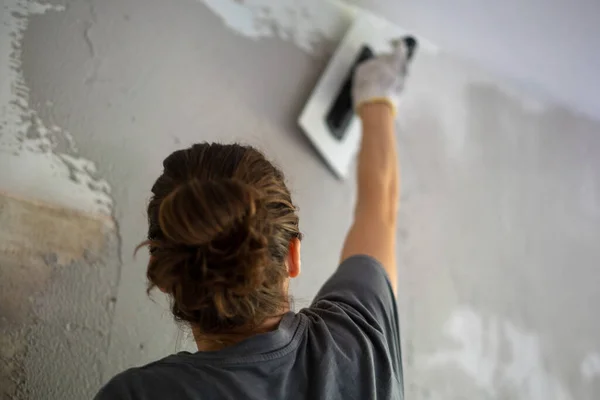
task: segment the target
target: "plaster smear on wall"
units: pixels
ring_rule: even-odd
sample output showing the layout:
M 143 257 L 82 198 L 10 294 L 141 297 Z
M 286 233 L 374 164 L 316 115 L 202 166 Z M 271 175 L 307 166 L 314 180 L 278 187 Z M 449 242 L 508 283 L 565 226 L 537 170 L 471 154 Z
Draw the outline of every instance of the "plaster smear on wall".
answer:
M 344 2 L 332 0 L 325 1 L 313 0 L 289 0 L 274 2 L 266 0 L 196 0 L 205 4 L 222 19 L 229 28 L 244 36 L 254 39 L 266 37 L 276 37 L 291 42 L 308 53 L 314 53 L 321 50 L 320 43 L 326 41 L 335 43 L 339 42 L 350 26 L 356 16 L 367 11 L 359 9 Z M 435 53 L 440 50 L 433 43 L 419 35 L 419 44 L 421 51 Z M 383 19 L 379 19 L 381 25 L 375 28 L 384 28 L 390 23 Z
M 1 46 L 0 51 L 0 138 L 0 170 L 11 172 L 0 176 L 0 191 L 22 198 L 40 200 L 54 205 L 66 207 L 94 215 L 110 216 L 112 212 L 112 200 L 110 196 L 110 188 L 106 181 L 97 177 L 94 163 L 79 156 L 76 146 L 70 133 L 57 126 L 46 126 L 29 104 L 29 90 L 25 83 L 21 70 L 21 41 L 31 15 L 63 11 L 64 7 L 22 0 L 5 0 L 0 29 Z
M 589 353 L 581 363 L 581 373 L 584 378 L 588 381 L 600 378 L 600 353 Z
M 0 172 L 0 219 L 0 332 L 0 398 L 40 398 L 31 395 L 30 380 L 51 378 L 28 372 L 28 357 L 33 349 L 49 348 L 48 343 L 62 331 L 77 330 L 77 335 L 96 328 L 80 324 L 82 319 L 70 314 L 67 318 L 77 319 L 77 323 L 65 322 L 55 317 L 74 303 L 71 294 L 77 290 L 65 288 L 63 302 L 46 300 L 46 290 L 52 286 L 54 274 L 70 266 L 80 267 L 79 262 L 87 265 L 81 270 L 84 276 L 95 270 L 88 267 L 103 257 L 109 247 L 114 247 L 116 227 L 112 217 L 113 204 L 108 183 L 97 176 L 95 164 L 80 156 L 71 134 L 57 126 L 45 124 L 30 104 L 29 91 L 21 70 L 21 44 L 31 16 L 64 11 L 64 7 L 23 0 L 4 0 L 0 25 Z M 57 325 L 52 337 L 41 337 L 42 326 Z M 36 366 L 45 365 L 45 359 L 36 359 L 29 363 Z M 109 274 L 113 271 L 97 268 L 98 274 Z M 41 313 L 35 305 L 47 307 Z M 95 294 L 88 293 L 90 299 L 96 299 Z M 88 282 L 82 282 L 81 287 L 87 288 Z M 56 369 L 49 367 L 50 374 Z M 74 339 L 75 332 L 69 332 Z
M 322 48 L 318 45 L 324 40 L 335 44 L 339 42 L 358 14 L 369 12 L 340 1 L 304 0 L 289 0 L 274 2 L 266 0 L 197 0 L 207 6 L 220 17 L 227 27 L 242 35 L 252 39 L 258 39 L 266 37 L 276 37 L 290 42 L 307 52 L 316 53 Z M 536 91 L 511 85 L 495 85 L 501 91 L 512 98 L 525 110 L 534 114 L 544 113 L 552 104 L 543 100 Z M 456 127 L 452 135 L 447 137 L 447 152 L 457 159 L 462 158 L 466 138 L 461 133 L 466 132 L 467 117 L 466 110 L 443 115 L 447 125 Z M 455 92 L 441 93 L 435 84 L 424 87 L 420 87 L 419 91 L 426 93 L 428 101 L 435 101 L 445 104 L 437 108 L 447 110 L 446 104 L 454 101 Z M 448 56 L 433 43 L 416 32 L 410 32 L 419 39 L 419 52 L 432 56 Z M 374 28 L 384 32 L 392 26 L 391 31 L 408 32 L 381 18 L 373 18 Z M 411 93 L 407 99 L 415 95 Z M 463 129 L 457 128 L 464 125 Z
M 227 26 L 242 35 L 255 39 L 266 37 L 276 37 L 293 43 L 305 51 L 311 53 L 320 51 L 320 44 L 324 41 L 338 41 L 347 29 L 355 15 L 355 9 L 344 3 L 319 0 L 284 0 L 275 2 L 267 0 L 198 0 L 206 5 L 222 19 Z
M 457 309 L 450 317 L 444 327 L 444 334 L 458 345 L 421 358 L 419 367 L 426 374 L 435 371 L 448 371 L 448 367 L 456 367 L 484 394 L 485 398 L 505 398 L 529 400 L 546 399 L 571 400 L 575 398 L 554 374 L 548 369 L 541 340 L 535 333 L 524 331 L 508 321 L 494 316 L 484 317 L 465 307 Z M 600 375 L 600 355 L 591 352 L 581 363 L 581 374 L 580 389 L 592 385 L 594 379 Z

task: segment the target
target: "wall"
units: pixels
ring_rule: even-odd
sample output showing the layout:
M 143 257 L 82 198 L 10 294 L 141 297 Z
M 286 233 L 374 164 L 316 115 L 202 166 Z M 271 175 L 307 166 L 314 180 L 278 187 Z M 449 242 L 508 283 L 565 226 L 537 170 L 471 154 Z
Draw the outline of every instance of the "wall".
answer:
M 303 246 L 303 276 L 292 285 L 297 308 L 307 303 L 334 268 L 350 218 L 354 193 L 352 179 L 341 183 L 332 176 L 294 123 L 354 10 L 320 1 L 282 2 L 272 6 L 263 1 L 103 0 L 54 2 L 52 7 L 14 0 L 5 9 L 19 12 L 3 14 L 2 57 L 3 79 L 1 132 L 3 169 L 0 186 L 15 211 L 0 207 L 0 215 L 12 224 L 3 224 L 1 277 L 13 277 L 12 291 L 22 298 L 9 310 L 21 319 L 2 319 L 3 374 L 10 373 L 17 398 L 86 398 L 115 373 L 190 346 L 189 338 L 173 324 L 161 294 L 145 297 L 145 253 L 133 258 L 132 251 L 145 235 L 144 208 L 151 184 L 161 170 L 161 160 L 172 151 L 200 140 L 243 141 L 259 146 L 284 168 L 301 211 L 301 226 L 306 236 Z M 441 50 L 436 56 L 422 52 L 416 60 L 398 124 L 403 183 L 398 247 L 400 264 L 400 308 L 408 398 L 593 399 L 600 390 L 600 325 L 593 317 L 593 305 L 600 301 L 597 244 L 600 232 L 600 123 L 516 87 L 472 62 Z M 20 227 L 36 233 L 36 222 L 23 226 L 15 216 L 28 212 L 34 222 L 56 205 L 78 210 L 75 215 L 54 219 L 43 239 L 63 231 L 67 220 L 93 244 L 91 252 L 66 251 L 72 258 L 48 257 L 53 252 L 22 233 L 18 249 L 36 247 L 22 260 L 4 243 Z M 40 266 L 44 280 L 13 279 L 24 266 Z M 25 302 L 25 311 L 12 311 Z

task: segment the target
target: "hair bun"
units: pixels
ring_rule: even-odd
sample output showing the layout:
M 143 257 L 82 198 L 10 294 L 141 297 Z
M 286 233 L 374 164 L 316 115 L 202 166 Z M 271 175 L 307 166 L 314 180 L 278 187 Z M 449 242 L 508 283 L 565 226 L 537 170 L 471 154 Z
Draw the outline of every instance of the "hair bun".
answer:
M 233 298 L 246 295 L 260 288 L 265 278 L 264 269 L 269 265 L 269 229 L 265 205 L 259 192 L 251 186 L 235 179 L 211 180 L 203 182 L 196 179 L 191 179 L 177 188 L 166 197 L 160 206 L 158 219 L 166 244 L 154 255 L 163 266 L 169 266 L 170 281 L 185 284 L 180 293 L 187 299 L 176 303 L 188 305 L 189 310 L 179 309 L 182 314 L 193 313 L 206 307 L 215 307 L 223 318 L 229 318 L 242 312 L 236 308 L 241 303 Z M 176 289 L 165 289 L 177 297 Z
M 148 239 L 137 248 L 148 246 L 151 255 L 147 270 L 148 292 L 157 287 L 168 294 L 173 314 L 177 320 L 189 322 L 203 334 L 219 334 L 231 332 L 251 332 L 268 318 L 279 316 L 290 307 L 286 282 L 290 277 L 287 261 L 290 254 L 290 242 L 301 238 L 298 225 L 299 219 L 282 171 L 275 166 L 259 151 L 251 147 L 237 144 L 198 143 L 188 148 L 175 151 L 163 161 L 164 170 L 152 186 L 152 196 L 148 205 Z
M 238 180 L 230 179 L 201 182 L 195 178 L 181 185 L 165 198 L 159 209 L 159 224 L 165 238 L 175 244 L 186 246 L 200 246 L 205 245 L 225 235 L 234 227 L 248 222 L 255 217 L 260 208 L 260 196 L 254 188 Z

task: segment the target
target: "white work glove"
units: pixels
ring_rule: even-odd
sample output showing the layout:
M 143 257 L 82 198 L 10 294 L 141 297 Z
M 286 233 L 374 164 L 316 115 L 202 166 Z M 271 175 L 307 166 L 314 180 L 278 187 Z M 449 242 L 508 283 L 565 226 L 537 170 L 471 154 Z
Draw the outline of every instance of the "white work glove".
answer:
M 381 54 L 374 58 L 360 64 L 355 70 L 353 80 L 352 95 L 355 111 L 358 111 L 362 105 L 369 103 L 380 102 L 387 103 L 396 115 L 400 95 L 404 87 L 405 78 L 407 74 L 408 52 L 403 40 L 399 39 L 392 42 L 393 49 L 391 53 Z

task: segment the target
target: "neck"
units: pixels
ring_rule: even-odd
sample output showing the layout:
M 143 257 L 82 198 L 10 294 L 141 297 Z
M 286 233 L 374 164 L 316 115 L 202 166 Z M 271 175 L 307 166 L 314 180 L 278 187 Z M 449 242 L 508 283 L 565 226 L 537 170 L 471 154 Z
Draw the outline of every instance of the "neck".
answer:
M 256 335 L 276 330 L 283 317 L 283 314 L 279 316 L 269 318 L 257 327 L 249 331 L 245 331 L 243 327 L 235 331 L 224 333 L 207 334 L 202 332 L 196 327 L 192 325 L 192 332 L 199 352 L 213 351 L 217 351 L 234 345 L 243 341 L 244 340 Z

